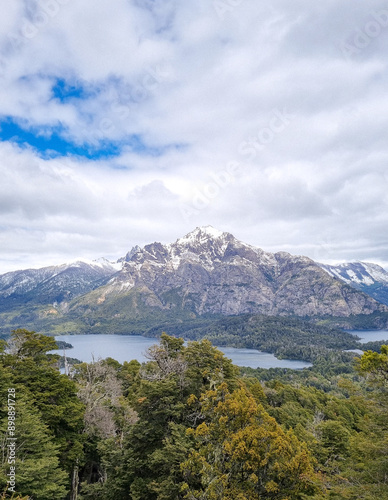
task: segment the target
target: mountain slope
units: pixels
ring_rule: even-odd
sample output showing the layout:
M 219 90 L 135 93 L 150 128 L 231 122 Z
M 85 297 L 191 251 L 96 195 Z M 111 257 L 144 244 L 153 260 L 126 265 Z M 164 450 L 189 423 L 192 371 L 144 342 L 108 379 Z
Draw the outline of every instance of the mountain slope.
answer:
M 106 318 L 111 318 L 119 329 L 125 328 L 126 323 L 153 317 L 156 322 L 168 317 L 185 319 L 206 315 L 237 315 L 247 313 L 275 315 L 290 315 L 314 317 L 348 317 L 354 315 L 388 312 L 388 308 L 367 295 L 334 278 L 311 259 L 282 252 L 273 254 L 243 243 L 230 234 L 220 232 L 210 227 L 201 227 L 172 244 L 153 243 L 128 254 L 123 264 L 123 268 L 104 285 L 72 302 L 68 316 L 80 319 L 85 318 L 99 328 L 106 323 Z
M 336 265 L 338 266 L 330 265 L 320 264 L 322 268 L 328 272 L 331 276 L 336 277 L 356 289 L 366 293 L 382 303 L 388 305 L 388 272 L 380 266 L 375 264 L 362 262 L 353 262 Z
M 100 286 L 117 271 L 117 267 L 102 258 L 100 261 L 87 262 L 79 261 L 73 263 L 47 267 L 39 269 L 30 269 L 12 272 L 0 276 L 0 311 L 10 310 L 16 307 L 31 305 L 43 305 L 61 303 L 65 303 Z
M 270 253 L 237 240 L 233 235 L 208 226 L 198 228 L 171 244 L 152 243 L 141 248 L 136 246 L 114 265 L 106 261 L 88 263 L 82 262 L 33 270 L 20 271 L 0 276 L 0 332 L 7 332 L 11 329 L 25 327 L 49 333 L 142 333 L 157 325 L 176 325 L 193 321 L 207 322 L 210 318 L 246 314 L 255 314 L 308 317 L 317 319 L 350 318 L 358 317 L 371 318 L 382 328 L 387 324 L 388 308 L 368 295 L 340 280 L 337 275 L 306 257 L 292 255 L 286 252 Z

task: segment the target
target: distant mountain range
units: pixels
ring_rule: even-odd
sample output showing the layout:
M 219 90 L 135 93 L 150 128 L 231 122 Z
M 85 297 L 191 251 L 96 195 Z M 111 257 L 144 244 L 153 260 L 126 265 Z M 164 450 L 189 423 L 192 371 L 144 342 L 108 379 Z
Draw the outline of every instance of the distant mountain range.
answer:
M 121 267 L 108 262 L 105 258 L 91 262 L 78 261 L 73 263 L 47 267 L 40 269 L 30 269 L 7 273 L 0 276 L 0 311 L 15 306 L 30 304 L 42 305 L 47 304 L 58 304 L 69 301 L 105 283 L 107 278 L 111 277 Z
M 91 262 L 80 262 L 34 270 L 15 271 L 0 276 L 0 332 L 5 333 L 20 326 L 50 333 L 142 333 L 156 326 L 230 315 L 255 314 L 294 316 L 323 321 L 334 320 L 344 326 L 353 326 L 351 318 L 367 318 L 371 327 L 385 327 L 388 323 L 388 272 L 374 264 L 354 263 L 337 266 L 329 266 L 317 263 L 307 257 L 295 256 L 285 252 L 269 253 L 238 240 L 231 234 L 207 226 L 198 228 L 171 244 L 152 243 L 142 248 L 135 247 L 114 264 L 103 259 Z
M 354 262 L 350 263 L 346 263 L 335 266 L 321 264 L 321 267 L 325 270 L 332 276 L 337 278 L 355 288 L 366 293 L 382 303 L 388 305 L 388 272 L 383 268 L 377 264 L 360 262 Z

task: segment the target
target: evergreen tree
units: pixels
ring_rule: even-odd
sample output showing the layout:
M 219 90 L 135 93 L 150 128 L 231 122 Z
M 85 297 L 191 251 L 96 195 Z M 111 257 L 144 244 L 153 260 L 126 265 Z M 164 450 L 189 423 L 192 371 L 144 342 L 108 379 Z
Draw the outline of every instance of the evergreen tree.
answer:
M 59 467 L 59 446 L 55 444 L 52 434 L 43 422 L 39 413 L 27 399 L 18 391 L 15 406 L 16 410 L 15 431 L 16 442 L 15 457 L 16 491 L 22 495 L 27 495 L 40 500 L 63 500 L 66 494 L 68 479 L 68 473 Z M 0 481 L 4 484 L 9 467 L 6 450 L 7 443 L 6 438 L 7 422 L 4 418 L 1 424 L 2 437 L 1 442 L 2 461 Z
M 22 387 L 34 407 L 38 409 L 44 422 L 53 433 L 56 442 L 60 447 L 60 462 L 69 472 L 74 467 L 74 463 L 82 459 L 82 438 L 84 406 L 77 396 L 77 386 L 75 382 L 65 375 L 60 374 L 57 365 L 59 356 L 46 353 L 56 347 L 55 339 L 23 329 L 19 329 L 12 332 L 8 347 L 8 351 L 0 357 L 0 362 L 6 370 L 12 373 L 13 383 Z

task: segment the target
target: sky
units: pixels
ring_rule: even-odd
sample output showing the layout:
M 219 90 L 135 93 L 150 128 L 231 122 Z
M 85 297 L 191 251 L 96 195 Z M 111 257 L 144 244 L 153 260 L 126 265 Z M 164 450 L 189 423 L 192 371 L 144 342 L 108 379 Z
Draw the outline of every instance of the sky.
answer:
M 359 260 L 379 263 L 388 269 L 388 139 L 388 3 L 377 1 L 245 0 L 59 0 L 4 0 L 0 25 L 0 273 L 67 262 L 80 258 L 116 260 L 136 245 L 173 242 L 198 226 L 209 225 L 232 234 L 242 241 L 271 252 L 286 251 L 328 263 Z

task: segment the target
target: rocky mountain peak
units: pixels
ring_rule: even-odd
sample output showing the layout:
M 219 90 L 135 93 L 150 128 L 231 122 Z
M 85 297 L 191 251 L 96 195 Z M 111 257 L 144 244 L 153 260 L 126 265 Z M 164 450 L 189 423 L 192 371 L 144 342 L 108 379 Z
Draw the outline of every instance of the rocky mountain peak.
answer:
M 240 241 L 228 232 L 222 232 L 210 226 L 198 227 L 174 243 L 165 245 L 157 242 L 147 245 L 135 253 L 124 264 L 122 271 L 112 277 L 104 294 L 127 294 L 131 290 L 144 294 L 145 303 L 149 306 L 170 310 L 190 311 L 195 314 L 234 314 L 251 313 L 311 316 L 330 315 L 346 317 L 355 314 L 369 314 L 375 311 L 388 311 L 386 307 L 331 277 L 314 261 L 306 257 L 292 255 L 286 252 L 270 253 Z
M 210 226 L 204 226 L 202 227 L 198 227 L 184 237 L 179 239 L 174 243 L 168 246 L 170 254 L 174 259 L 188 257 L 192 254 L 200 257 L 204 264 L 206 261 L 209 267 L 213 261 L 218 261 L 223 258 L 228 245 L 238 241 L 229 233 L 220 231 Z
M 129 262 L 135 254 L 141 251 L 141 247 L 137 245 L 135 245 L 125 256 L 117 260 L 118 263 Z
M 228 232 L 222 232 L 210 226 L 198 227 L 174 243 L 166 244 L 155 242 L 141 248 L 136 246 L 114 265 L 107 261 L 77 262 L 55 267 L 15 272 L 0 276 L 0 313 L 23 307 L 50 306 L 50 314 L 64 314 L 70 322 L 77 318 L 84 318 L 86 329 L 92 325 L 106 325 L 121 332 L 127 332 L 127 316 L 158 321 L 162 318 L 191 318 L 206 314 L 227 315 L 251 314 L 288 315 L 316 317 L 347 317 L 361 314 L 388 313 L 388 307 L 370 297 L 377 289 L 379 301 L 386 292 L 388 304 L 388 288 L 384 282 L 388 275 L 384 269 L 372 264 L 352 264 L 347 268 L 329 269 L 306 257 L 292 255 L 286 252 L 270 253 L 240 241 Z
M 157 242 L 146 245 L 142 248 L 136 246 L 123 258 L 118 262 L 123 262 L 125 271 L 135 270 L 139 271 L 143 265 L 152 266 L 168 265 L 169 268 L 177 269 L 182 263 L 199 263 L 208 269 L 213 268 L 214 263 L 222 260 L 230 243 L 233 243 L 240 246 L 245 246 L 229 233 L 220 231 L 210 226 L 198 227 L 175 242 L 167 245 Z
M 183 245 L 195 243 L 203 243 L 209 240 L 222 239 L 229 235 L 229 236 L 233 236 L 229 233 L 223 232 L 209 225 L 205 226 L 195 228 L 195 229 L 176 241 L 176 244 Z

